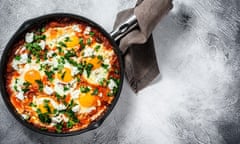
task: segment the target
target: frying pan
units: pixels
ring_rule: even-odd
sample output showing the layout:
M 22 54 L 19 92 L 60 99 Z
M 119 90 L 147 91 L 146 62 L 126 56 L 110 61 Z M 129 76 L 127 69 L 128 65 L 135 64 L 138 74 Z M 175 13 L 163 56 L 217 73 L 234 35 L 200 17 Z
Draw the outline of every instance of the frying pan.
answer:
M 118 46 L 117 42 L 125 35 L 137 26 L 137 21 L 134 15 L 121 24 L 110 34 L 105 31 L 101 26 L 89 19 L 82 16 L 72 14 L 62 13 L 51 14 L 42 16 L 25 21 L 15 33 L 7 44 L 3 52 L 0 65 L 1 66 L 0 71 L 0 77 L 2 81 L 0 84 L 1 94 L 6 105 L 11 114 L 21 123 L 25 126 L 34 131 L 43 134 L 53 136 L 67 136 L 80 134 L 97 128 L 99 127 L 110 113 L 116 104 L 119 98 L 121 91 L 123 82 L 124 74 L 124 68 L 122 54 Z M 66 18 L 72 20 L 86 23 L 90 26 L 96 28 L 100 32 L 108 39 L 112 46 L 118 58 L 120 66 L 120 82 L 118 90 L 112 103 L 108 108 L 105 113 L 104 113 L 95 121 L 90 124 L 87 128 L 71 132 L 63 133 L 55 133 L 41 130 L 35 127 L 23 119 L 21 117 L 10 102 L 10 98 L 6 90 L 6 82 L 5 78 L 6 70 L 8 59 L 11 53 L 13 45 L 19 40 L 22 39 L 25 34 L 30 30 L 34 28 L 39 28 L 48 22 L 53 20 L 57 20 L 66 19 Z

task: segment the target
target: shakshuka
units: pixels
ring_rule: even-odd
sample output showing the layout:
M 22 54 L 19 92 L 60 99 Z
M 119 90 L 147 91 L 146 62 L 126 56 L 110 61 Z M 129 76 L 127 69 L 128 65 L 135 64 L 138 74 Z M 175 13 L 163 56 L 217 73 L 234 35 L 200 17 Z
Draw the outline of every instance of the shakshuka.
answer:
M 120 68 L 118 58 L 112 46 L 107 38 L 95 28 L 83 22 L 72 22 L 50 21 L 40 28 L 30 30 L 13 46 L 13 50 L 8 60 L 6 72 L 6 77 L 7 91 L 10 97 L 11 103 L 22 118 L 23 119 L 37 128 L 51 132 L 64 133 L 78 130 L 86 128 L 92 122 L 97 120 L 100 116 L 104 114 L 113 100 L 118 90 L 120 78 Z

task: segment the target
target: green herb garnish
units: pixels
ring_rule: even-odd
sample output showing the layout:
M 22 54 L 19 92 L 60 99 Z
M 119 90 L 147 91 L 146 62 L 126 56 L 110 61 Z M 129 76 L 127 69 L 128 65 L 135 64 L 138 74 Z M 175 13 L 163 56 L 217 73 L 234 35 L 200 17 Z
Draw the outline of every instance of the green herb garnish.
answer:
M 52 71 L 44 71 L 50 81 L 54 80 L 53 79 L 54 72 Z
M 90 91 L 90 89 L 86 86 L 87 87 L 83 86 L 82 86 L 81 85 L 80 90 L 82 93 L 86 93 Z
M 87 73 L 87 77 L 89 77 L 92 69 L 93 68 L 93 64 L 89 63 L 85 66 L 85 69 Z
M 17 93 L 18 92 L 20 91 L 18 90 L 16 85 L 14 85 L 14 89 Z
M 64 91 L 66 91 L 70 89 L 66 86 L 64 86 Z
M 98 95 L 99 91 L 96 87 L 91 95 Z
M 101 66 L 105 69 L 107 70 L 109 66 L 108 64 L 102 64 Z
M 45 123 L 49 123 L 47 124 L 51 123 L 51 119 L 49 115 L 46 113 L 39 113 L 38 116 L 41 122 Z
M 67 47 L 67 46 L 64 42 L 60 41 L 58 44 L 63 47 Z
M 103 60 L 103 56 L 99 55 L 98 54 L 97 58 L 102 61 Z
M 68 38 L 67 36 L 64 40 L 64 42 L 69 42 L 70 40 L 69 36 Z
M 81 47 L 81 48 L 85 48 L 85 46 L 83 38 L 81 38 L 79 39 L 79 43 Z
M 41 80 L 35 80 L 39 87 L 39 89 L 42 93 L 43 89 L 43 84 Z
M 91 41 L 92 42 L 90 38 L 88 38 L 87 41 L 87 45 L 91 45 Z
M 15 60 L 18 60 L 18 62 L 21 58 L 21 56 L 17 55 L 15 58 Z
M 100 45 L 96 45 L 95 47 L 95 51 L 98 52 L 101 47 Z
M 28 105 L 32 107 L 37 107 L 37 105 L 32 102 Z
M 91 31 L 90 30 L 89 34 L 92 38 L 93 37 L 95 33 Z

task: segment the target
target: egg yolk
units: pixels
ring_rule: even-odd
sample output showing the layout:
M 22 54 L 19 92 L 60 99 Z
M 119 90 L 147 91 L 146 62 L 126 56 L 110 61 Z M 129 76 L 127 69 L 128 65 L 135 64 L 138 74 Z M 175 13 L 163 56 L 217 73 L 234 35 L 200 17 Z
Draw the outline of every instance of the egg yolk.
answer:
M 64 31 L 61 29 L 51 29 L 49 33 L 50 33 L 49 40 L 52 40 L 58 38 L 59 36 L 63 35 Z
M 70 37 L 69 41 L 66 42 L 67 47 L 71 47 L 69 48 L 74 47 L 79 45 L 79 38 L 77 36 L 74 36 Z
M 81 106 L 86 107 L 90 107 L 95 105 L 96 103 L 96 99 L 94 95 L 93 97 L 90 93 L 90 92 L 86 94 L 82 94 L 79 98 L 79 103 L 80 101 Z
M 99 59 L 96 57 L 92 58 L 87 58 L 86 61 L 87 63 L 91 63 L 93 65 L 93 69 L 96 69 L 102 66 L 100 65 L 102 64 L 100 59 Z
M 51 112 L 55 111 L 54 110 L 53 105 L 49 102 L 47 105 L 47 107 L 45 103 L 38 105 L 39 110 L 40 108 L 41 113 L 46 113 L 50 111 Z
M 41 78 L 41 77 L 40 73 L 36 70 L 30 70 L 26 72 L 24 76 L 25 81 L 29 82 L 30 83 L 34 83 L 37 81 L 35 80 L 40 80 Z
M 57 78 L 62 81 L 65 82 L 70 82 L 73 78 L 71 74 L 71 69 L 67 68 L 63 68 L 63 70 L 62 71 L 57 73 Z

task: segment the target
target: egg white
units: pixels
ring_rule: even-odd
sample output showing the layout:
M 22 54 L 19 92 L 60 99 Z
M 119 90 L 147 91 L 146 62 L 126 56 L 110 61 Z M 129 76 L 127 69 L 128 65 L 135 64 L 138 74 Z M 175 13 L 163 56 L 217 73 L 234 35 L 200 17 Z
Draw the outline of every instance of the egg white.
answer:
M 14 77 L 11 81 L 11 87 L 14 92 L 15 92 L 15 88 L 13 87 L 16 87 L 19 92 L 22 92 L 23 83 L 26 82 L 24 77 L 26 73 L 27 72 L 31 70 L 35 70 L 38 71 L 41 76 L 41 78 L 44 74 L 44 72 L 39 70 L 40 69 L 40 65 L 36 63 L 36 60 L 31 60 L 31 63 L 27 63 L 19 65 L 18 67 L 19 67 L 18 71 L 19 75 L 18 77 L 14 76 Z
M 58 43 L 62 41 L 62 42 L 68 37 L 70 38 L 76 36 L 76 32 L 80 32 L 82 31 L 79 26 L 80 25 L 71 25 L 73 26 L 60 27 L 54 28 L 50 28 L 43 34 L 45 34 L 47 38 L 46 40 L 46 44 L 49 48 L 53 49 L 53 48 L 58 46 Z M 52 29 L 54 29 L 58 31 L 63 31 L 63 34 L 57 34 L 57 36 L 55 38 L 51 39 L 50 40 L 51 34 L 50 32 Z

